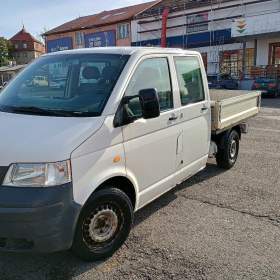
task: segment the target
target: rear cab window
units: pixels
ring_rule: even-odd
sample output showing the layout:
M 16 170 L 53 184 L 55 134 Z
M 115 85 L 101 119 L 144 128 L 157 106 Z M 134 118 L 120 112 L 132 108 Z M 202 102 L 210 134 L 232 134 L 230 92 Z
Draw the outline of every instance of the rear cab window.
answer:
M 197 103 L 205 100 L 205 95 L 203 81 L 202 77 L 200 64 L 198 58 L 194 56 L 175 56 L 174 60 L 180 93 L 180 98 L 182 106 L 194 103 Z

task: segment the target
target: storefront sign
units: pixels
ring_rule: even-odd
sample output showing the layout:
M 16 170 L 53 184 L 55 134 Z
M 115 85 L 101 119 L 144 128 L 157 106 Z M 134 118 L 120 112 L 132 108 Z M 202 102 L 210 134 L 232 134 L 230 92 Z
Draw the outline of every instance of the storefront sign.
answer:
M 116 46 L 116 35 L 115 31 L 108 31 L 104 32 L 100 32 L 88 34 L 85 35 L 85 47 L 88 48 L 97 47 Z
M 47 51 L 48 53 L 72 49 L 73 47 L 73 42 L 71 37 L 66 37 L 62 38 L 53 40 L 48 40 L 47 43 Z
M 280 13 L 278 12 L 279 13 L 268 14 L 270 15 L 266 14 L 256 16 L 240 18 L 236 19 L 233 23 L 231 32 L 233 37 L 249 36 L 256 35 L 271 33 L 280 31 Z

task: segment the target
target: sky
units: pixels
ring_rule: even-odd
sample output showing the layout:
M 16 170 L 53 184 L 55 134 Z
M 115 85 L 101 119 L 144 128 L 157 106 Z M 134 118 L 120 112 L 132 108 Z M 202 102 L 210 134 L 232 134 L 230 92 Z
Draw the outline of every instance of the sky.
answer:
M 51 29 L 77 17 L 97 13 L 106 10 L 147 2 L 151 0 L 61 0 L 57 1 L 53 0 L 1 0 L 0 9 L 1 13 L 0 18 L 0 37 L 10 38 L 20 30 L 23 24 L 28 31 L 38 38 L 43 31 Z

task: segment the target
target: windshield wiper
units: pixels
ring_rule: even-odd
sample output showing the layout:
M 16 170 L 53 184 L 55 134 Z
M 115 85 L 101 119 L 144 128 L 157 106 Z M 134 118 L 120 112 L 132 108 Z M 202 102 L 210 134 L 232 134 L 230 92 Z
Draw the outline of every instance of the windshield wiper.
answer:
M 71 111 L 67 111 L 60 109 L 52 109 L 42 108 L 34 106 L 1 106 L 0 104 L 0 111 L 23 114 L 36 115 L 47 116 L 68 117 L 95 117 L 100 115 L 95 112 L 91 112 Z
M 70 113 L 72 112 L 61 111 L 59 110 L 54 110 L 41 108 L 34 106 L 29 106 L 23 107 L 25 106 L 17 107 L 16 106 L 14 107 L 12 106 L 8 108 L 8 112 L 9 111 L 13 113 L 32 114 L 36 115 L 53 116 L 63 116 L 67 117 L 72 116 L 74 115 Z

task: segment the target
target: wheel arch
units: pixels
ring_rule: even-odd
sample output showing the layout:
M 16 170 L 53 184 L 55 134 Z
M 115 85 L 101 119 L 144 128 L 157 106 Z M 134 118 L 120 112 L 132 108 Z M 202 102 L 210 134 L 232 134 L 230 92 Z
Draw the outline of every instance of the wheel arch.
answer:
M 240 125 L 237 125 L 233 127 L 230 129 L 230 133 L 232 130 L 236 130 L 239 135 L 239 140 L 241 140 L 242 131 Z
M 225 135 L 229 135 L 232 131 L 236 131 L 237 132 L 239 136 L 239 140 L 241 140 L 242 131 L 240 125 L 235 125 L 237 126 L 232 127 L 229 129 L 215 136 L 213 139 L 216 143 L 219 146 L 224 147 L 224 143 Z
M 130 199 L 134 210 L 135 210 L 138 202 L 137 188 L 135 186 L 132 182 L 132 180 L 127 177 L 122 175 L 118 175 L 110 178 L 108 178 L 101 183 L 92 193 L 87 200 L 85 204 L 85 205 L 89 202 L 91 198 L 96 192 L 109 187 L 113 187 L 118 189 L 124 192 Z

